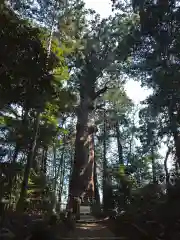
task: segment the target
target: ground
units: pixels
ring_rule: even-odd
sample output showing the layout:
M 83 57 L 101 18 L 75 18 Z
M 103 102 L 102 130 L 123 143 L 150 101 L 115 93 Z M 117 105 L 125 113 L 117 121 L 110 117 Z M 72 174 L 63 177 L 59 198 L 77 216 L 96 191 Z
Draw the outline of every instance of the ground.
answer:
M 79 223 L 76 225 L 76 229 L 73 233 L 69 234 L 69 237 L 77 239 L 114 239 L 115 237 L 113 233 L 105 226 L 99 223 Z

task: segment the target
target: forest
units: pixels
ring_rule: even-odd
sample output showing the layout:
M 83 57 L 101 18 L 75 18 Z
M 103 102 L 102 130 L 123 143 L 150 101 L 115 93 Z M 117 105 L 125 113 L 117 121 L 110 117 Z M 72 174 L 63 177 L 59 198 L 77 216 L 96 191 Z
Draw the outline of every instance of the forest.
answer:
M 102 19 L 93 9 L 86 9 L 84 0 L 25 0 L 3 0 L 0 4 L 0 146 L 0 223 L 8 228 L 18 232 L 25 220 L 24 216 L 28 214 L 35 217 L 54 213 L 59 214 L 72 208 L 78 220 L 80 204 L 90 205 L 92 213 L 97 219 L 109 217 L 105 224 L 118 236 L 125 236 L 129 239 L 175 240 L 180 238 L 180 211 L 179 206 L 180 194 L 180 84 L 180 2 L 176 0 L 136 0 L 130 1 L 112 0 L 112 16 Z M 125 84 L 130 79 L 137 81 L 152 92 L 139 106 L 129 98 L 125 89 Z

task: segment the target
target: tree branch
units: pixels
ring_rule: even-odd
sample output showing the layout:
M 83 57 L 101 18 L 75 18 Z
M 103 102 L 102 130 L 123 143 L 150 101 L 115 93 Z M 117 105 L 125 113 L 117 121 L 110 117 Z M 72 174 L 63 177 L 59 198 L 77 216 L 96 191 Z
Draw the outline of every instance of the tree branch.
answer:
M 94 94 L 92 100 L 94 100 L 102 94 L 103 94 L 110 88 L 106 85 L 110 82 L 108 81 L 103 88 L 102 88 L 96 92 Z

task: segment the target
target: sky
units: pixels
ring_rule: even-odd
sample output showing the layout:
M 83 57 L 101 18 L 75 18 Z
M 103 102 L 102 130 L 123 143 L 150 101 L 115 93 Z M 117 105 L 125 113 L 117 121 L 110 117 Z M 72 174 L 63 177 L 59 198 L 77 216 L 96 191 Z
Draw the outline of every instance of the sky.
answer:
M 146 98 L 152 92 L 149 90 L 141 87 L 141 83 L 136 81 L 136 83 L 133 79 L 129 79 L 129 80 L 125 85 L 125 89 L 127 94 L 129 98 L 131 98 L 135 104 L 140 104 L 140 102 Z M 111 8 L 111 0 L 84 0 L 85 4 L 86 4 L 86 8 L 91 8 L 95 10 L 96 12 L 100 14 L 101 18 L 105 18 L 109 16 L 112 13 Z M 159 153 L 163 156 L 165 156 L 167 149 L 167 147 L 163 145 L 159 151 Z M 171 158 L 169 162 L 168 160 L 168 167 L 169 169 L 172 165 L 172 163 Z

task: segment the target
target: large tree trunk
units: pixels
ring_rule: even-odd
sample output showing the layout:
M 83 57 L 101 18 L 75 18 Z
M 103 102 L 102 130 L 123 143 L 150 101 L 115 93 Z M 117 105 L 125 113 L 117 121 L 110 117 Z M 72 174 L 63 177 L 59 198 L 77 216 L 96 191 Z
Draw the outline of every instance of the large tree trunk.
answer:
M 88 155 L 89 151 L 89 144 L 91 137 L 90 135 L 94 133 L 95 129 L 91 121 L 92 119 L 90 115 L 92 113 L 94 100 L 100 95 L 104 93 L 107 89 L 106 85 L 101 89 L 95 92 L 95 85 L 97 76 L 99 76 L 100 72 L 95 71 L 94 68 L 88 58 L 85 59 L 86 63 L 86 69 L 82 70 L 83 75 L 79 78 L 80 88 L 80 104 L 77 110 L 77 119 L 76 132 L 75 149 L 75 153 L 73 169 L 72 175 L 70 183 L 69 196 L 69 207 L 72 208 L 73 202 L 76 197 L 79 199 L 83 198 L 86 192 L 89 188 L 93 188 L 92 184 L 93 178 L 93 170 L 94 166 L 93 161 L 90 160 Z
M 89 135 L 89 163 L 91 167 L 90 166 L 90 171 L 92 171 L 91 175 L 89 179 L 89 184 L 87 190 L 87 191 L 84 197 L 84 201 L 88 201 L 88 203 L 91 198 L 91 202 L 94 197 L 94 138 L 93 133 Z
M 90 184 L 93 174 L 93 168 L 94 166 L 93 161 L 89 161 L 89 149 L 90 135 L 94 133 L 94 128 L 91 126 L 89 116 L 91 112 L 90 108 L 89 107 L 91 103 L 92 105 L 92 100 L 89 96 L 89 90 L 92 88 L 88 86 L 86 91 L 82 87 L 81 92 L 81 97 L 80 104 L 79 108 L 77 112 L 76 138 L 75 143 L 75 153 L 73 169 L 72 175 L 70 181 L 69 195 L 69 199 L 68 208 L 71 209 L 75 209 L 72 211 L 76 212 L 79 207 L 80 206 L 76 207 L 74 206 L 79 205 L 79 200 L 83 198 L 86 192 L 89 188 L 92 185 Z M 75 200 L 78 199 L 78 201 Z

